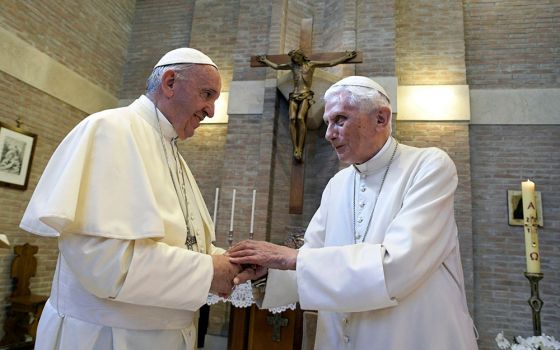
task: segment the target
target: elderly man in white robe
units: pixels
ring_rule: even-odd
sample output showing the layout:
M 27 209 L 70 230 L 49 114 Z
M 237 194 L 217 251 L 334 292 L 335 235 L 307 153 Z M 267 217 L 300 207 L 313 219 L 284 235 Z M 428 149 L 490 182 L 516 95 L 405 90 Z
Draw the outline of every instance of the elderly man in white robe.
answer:
M 51 294 L 40 319 L 35 349 L 66 349 L 70 350 L 117 349 L 193 349 L 197 340 L 193 322 L 197 310 L 206 303 L 209 292 L 226 295 L 231 292 L 234 277 L 240 270 L 239 266 L 230 263 L 223 250 L 213 246 L 214 234 L 213 225 L 205 203 L 193 176 L 179 152 L 175 141 L 192 136 L 202 120 L 214 115 L 214 104 L 220 93 L 221 83 L 217 66 L 208 56 L 195 49 L 181 48 L 166 53 L 154 68 L 148 80 L 146 93 L 126 107 L 99 112 L 83 120 L 64 139 L 52 156 L 37 186 L 21 222 L 21 228 L 35 234 L 58 238 L 59 254 Z
M 324 190 L 321 202 L 306 231 L 304 245 L 298 250 L 259 241 L 243 241 L 231 248 L 229 254 L 233 263 L 254 265 L 236 277 L 236 283 L 261 277 L 268 270 L 262 307 L 267 308 L 298 301 L 303 309 L 318 310 L 318 321 L 314 349 L 371 349 L 468 350 L 477 349 L 473 323 L 467 309 L 457 230 L 454 218 L 454 195 L 457 185 L 456 167 L 447 154 L 436 148 L 416 148 L 400 144 L 391 135 L 391 109 L 388 95 L 380 85 L 368 78 L 355 76 L 342 79 L 326 91 L 324 117 L 327 127 L 325 138 L 331 143 L 341 161 L 352 165 L 336 173 Z

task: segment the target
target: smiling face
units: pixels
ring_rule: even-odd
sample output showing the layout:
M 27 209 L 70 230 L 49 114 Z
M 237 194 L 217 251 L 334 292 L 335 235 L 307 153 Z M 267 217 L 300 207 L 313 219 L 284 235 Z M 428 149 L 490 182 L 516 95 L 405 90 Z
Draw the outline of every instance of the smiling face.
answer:
M 186 70 L 177 72 L 171 70 L 164 73 L 163 80 L 164 89 L 167 99 L 165 105 L 165 110 L 162 110 L 174 128 L 179 138 L 183 140 L 194 135 L 195 130 L 207 115 L 211 119 L 214 115 L 214 104 L 220 94 L 221 86 L 221 82 L 219 73 L 217 69 L 210 65 L 194 65 Z
M 392 113 L 384 107 L 372 110 L 360 110 L 359 105 L 350 103 L 349 95 L 349 91 L 342 91 L 326 101 L 325 105 L 324 120 L 327 125 L 327 130 L 325 135 L 325 139 L 330 142 L 335 150 L 340 161 L 349 164 L 360 164 L 372 158 L 382 147 L 389 136 L 390 130 L 387 125 L 391 118 L 386 115 Z

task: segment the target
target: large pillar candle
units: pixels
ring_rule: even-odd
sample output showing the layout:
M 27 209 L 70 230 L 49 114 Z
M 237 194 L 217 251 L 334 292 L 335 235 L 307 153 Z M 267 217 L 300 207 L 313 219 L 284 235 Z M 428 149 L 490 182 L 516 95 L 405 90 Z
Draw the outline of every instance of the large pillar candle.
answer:
M 522 182 L 522 196 L 524 220 L 525 243 L 527 272 L 530 273 L 540 273 L 540 259 L 537 229 L 537 225 L 538 221 L 536 208 L 535 185 L 532 181 L 528 180 L 526 182 Z

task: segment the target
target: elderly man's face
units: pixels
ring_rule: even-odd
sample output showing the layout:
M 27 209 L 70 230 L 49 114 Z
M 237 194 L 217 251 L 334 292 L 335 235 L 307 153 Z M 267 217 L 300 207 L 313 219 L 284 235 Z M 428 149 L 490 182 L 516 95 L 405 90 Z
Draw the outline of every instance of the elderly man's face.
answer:
M 379 126 L 378 119 L 373 112 L 361 112 L 358 106 L 353 106 L 347 102 L 348 92 L 342 92 L 338 97 L 327 101 L 325 105 L 324 120 L 327 125 L 327 130 L 325 135 L 325 139 L 330 142 L 335 150 L 340 161 L 349 164 L 360 164 L 372 158 L 379 150 L 383 145 L 386 139 L 386 135 L 383 131 L 384 128 Z
M 170 122 L 181 140 L 193 136 L 195 130 L 206 116 L 210 117 L 214 117 L 214 104 L 220 94 L 221 86 L 221 82 L 219 72 L 215 67 L 208 65 L 196 65 L 184 73 L 185 77 L 181 77 L 175 80 L 173 84 L 173 94 L 170 98 L 170 106 L 171 110 L 168 116 Z

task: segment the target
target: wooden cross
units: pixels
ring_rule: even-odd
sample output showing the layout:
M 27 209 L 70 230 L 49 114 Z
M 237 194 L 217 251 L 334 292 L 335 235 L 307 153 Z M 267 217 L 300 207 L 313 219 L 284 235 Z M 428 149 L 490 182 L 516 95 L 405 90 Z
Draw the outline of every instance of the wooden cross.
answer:
M 286 327 L 288 324 L 288 319 L 286 318 L 282 318 L 280 314 L 274 314 L 271 316 L 267 316 L 267 324 L 271 325 L 273 329 L 272 336 L 272 341 L 276 342 L 280 342 L 281 338 L 281 327 Z
M 294 90 L 290 95 L 290 132 L 294 149 L 294 155 L 292 163 L 289 214 L 302 214 L 303 210 L 304 177 L 303 150 L 305 140 L 307 116 L 313 97 L 313 92 L 311 88 L 313 74 L 315 67 L 331 67 L 342 63 L 362 63 L 362 54 L 357 52 L 336 52 L 312 54 L 312 18 L 302 19 L 300 38 L 300 53 L 293 51 L 288 55 L 251 56 L 251 67 L 270 67 L 283 70 L 291 69 L 294 81 Z M 296 61 L 303 58 L 307 59 L 307 63 Z

